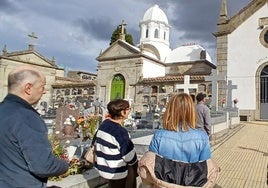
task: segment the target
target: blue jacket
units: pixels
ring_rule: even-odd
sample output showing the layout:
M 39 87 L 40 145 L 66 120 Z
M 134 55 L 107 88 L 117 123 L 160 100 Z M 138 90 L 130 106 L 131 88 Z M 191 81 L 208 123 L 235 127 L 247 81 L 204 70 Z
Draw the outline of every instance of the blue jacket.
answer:
M 155 132 L 149 147 L 149 150 L 162 156 L 169 159 L 175 160 L 192 163 L 206 160 L 211 158 L 210 144 L 208 135 L 203 131 L 199 129 L 189 129 L 189 131 L 178 131 L 178 132 L 161 129 Z
M 46 187 L 46 183 L 49 176 L 54 176 L 62 174 L 68 170 L 68 163 L 59 159 L 53 155 L 51 145 L 48 139 L 47 129 L 46 125 L 37 112 L 33 109 L 31 105 L 17 96 L 10 94 L 8 94 L 0 105 L 0 173 L 0 187 L 10 188 L 19 187 L 31 188 Z

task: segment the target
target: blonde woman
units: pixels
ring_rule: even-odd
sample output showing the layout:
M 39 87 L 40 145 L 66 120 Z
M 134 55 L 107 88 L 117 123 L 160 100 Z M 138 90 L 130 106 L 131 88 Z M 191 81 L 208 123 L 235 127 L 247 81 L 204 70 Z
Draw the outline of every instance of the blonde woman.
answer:
M 146 152 L 139 162 L 138 172 L 144 183 L 156 185 L 153 187 L 170 187 L 174 188 L 183 186 L 212 187 L 214 186 L 219 173 L 219 169 L 215 163 L 210 159 L 211 155 L 209 138 L 206 132 L 196 128 L 196 112 L 195 105 L 190 95 L 185 93 L 181 93 L 173 96 L 167 105 L 166 110 L 163 116 L 163 129 L 156 131 L 149 146 L 149 152 Z
M 201 129 L 196 129 L 196 112 L 195 105 L 192 99 L 189 95 L 185 93 L 181 93 L 173 96 L 167 105 L 166 110 L 163 116 L 163 129 L 157 131 L 154 135 L 150 145 L 149 150 L 169 159 L 177 160 L 185 162 L 195 162 L 207 160 L 211 157 L 210 146 L 209 138 L 205 132 L 200 130 Z

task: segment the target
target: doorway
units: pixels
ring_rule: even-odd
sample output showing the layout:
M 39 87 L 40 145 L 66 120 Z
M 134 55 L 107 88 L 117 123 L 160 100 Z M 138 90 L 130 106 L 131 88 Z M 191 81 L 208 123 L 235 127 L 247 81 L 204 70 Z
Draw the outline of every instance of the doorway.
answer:
M 112 81 L 111 86 L 111 91 L 110 100 L 117 99 L 124 99 L 125 89 L 125 80 L 123 76 L 124 75 L 118 74 L 116 75 L 115 75 Z
M 268 65 L 266 65 L 261 72 L 260 79 L 260 119 L 268 119 Z

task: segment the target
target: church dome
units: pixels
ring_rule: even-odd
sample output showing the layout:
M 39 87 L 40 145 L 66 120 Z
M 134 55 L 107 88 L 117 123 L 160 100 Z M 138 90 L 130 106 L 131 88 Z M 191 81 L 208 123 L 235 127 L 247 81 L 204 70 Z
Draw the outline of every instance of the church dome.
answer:
M 151 21 L 151 20 L 164 22 L 164 23 L 168 24 L 168 20 L 166 14 L 160 9 L 158 5 L 154 5 L 154 6 L 148 9 L 145 13 L 143 17 L 143 20 L 141 21 Z
M 165 61 L 167 63 L 185 62 L 190 61 L 206 60 L 212 63 L 211 57 L 210 56 L 206 51 L 204 48 L 199 45 L 195 44 L 190 44 L 192 45 L 187 45 L 181 46 L 171 51 L 169 55 L 167 57 Z

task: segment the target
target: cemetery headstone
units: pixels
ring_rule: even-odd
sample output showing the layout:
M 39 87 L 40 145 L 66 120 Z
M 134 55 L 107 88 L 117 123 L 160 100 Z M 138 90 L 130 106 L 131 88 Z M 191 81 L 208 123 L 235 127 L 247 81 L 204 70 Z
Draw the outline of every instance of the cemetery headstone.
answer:
M 83 113 L 83 115 L 85 120 L 88 116 L 92 116 L 95 115 L 101 117 L 101 120 L 104 120 L 105 116 L 105 115 L 107 112 L 107 110 L 102 106 L 93 106 L 89 108 L 84 110 Z
M 64 128 L 64 123 L 69 116 L 72 115 L 76 120 L 79 116 L 79 111 L 78 109 L 74 109 L 74 110 L 69 108 L 65 106 L 61 106 L 63 107 L 59 107 L 56 111 L 56 124 L 55 131 L 59 131 L 62 132 Z
M 46 101 L 41 101 L 40 103 L 39 112 L 41 115 L 45 115 L 45 114 L 47 110 L 47 106 L 48 106 Z
M 185 75 L 184 78 L 184 84 L 177 84 L 175 87 L 175 89 L 182 89 L 185 91 L 183 92 L 189 94 L 189 90 L 192 89 L 196 89 L 198 88 L 198 84 L 190 84 L 190 77 L 189 75 Z
M 87 99 L 86 98 L 83 102 L 84 109 L 86 109 L 90 107 L 91 105 L 91 100 Z
M 232 85 L 232 81 L 230 80 L 229 79 L 226 87 L 227 91 L 227 108 L 232 108 L 233 106 L 232 91 L 233 89 L 237 89 L 237 85 Z
M 40 106 L 42 106 L 44 110 L 48 110 L 47 109 L 48 106 L 46 101 L 42 101 L 40 104 Z
M 83 115 L 85 119 L 87 116 L 94 115 L 95 114 L 95 110 L 96 110 L 94 106 L 93 106 L 89 108 L 88 108 L 83 111 Z
M 226 79 L 227 78 L 223 75 L 218 74 L 218 73 L 217 69 L 213 69 L 212 71 L 212 75 L 210 76 L 205 76 L 205 81 L 211 81 L 212 83 L 212 98 L 211 102 L 212 110 L 214 111 L 218 111 L 218 81 L 225 81 Z

